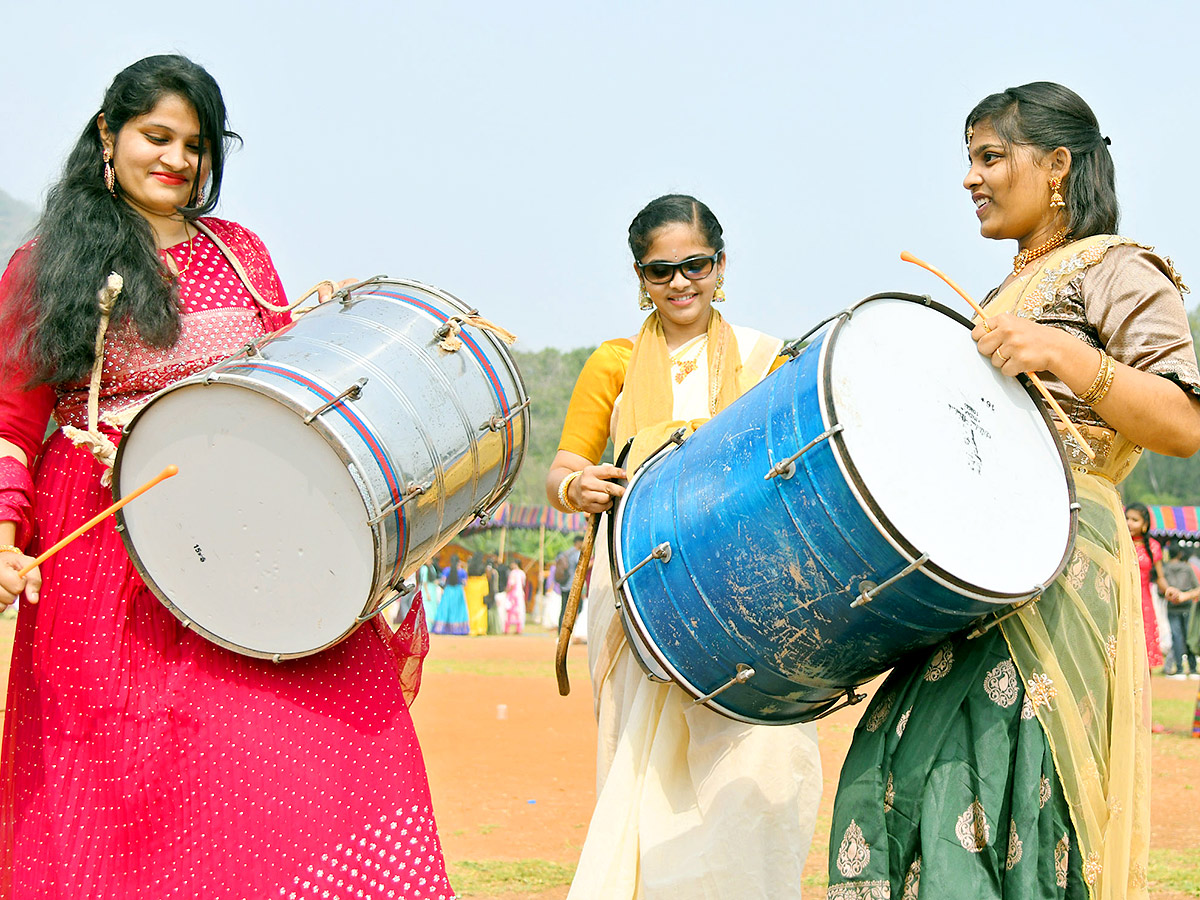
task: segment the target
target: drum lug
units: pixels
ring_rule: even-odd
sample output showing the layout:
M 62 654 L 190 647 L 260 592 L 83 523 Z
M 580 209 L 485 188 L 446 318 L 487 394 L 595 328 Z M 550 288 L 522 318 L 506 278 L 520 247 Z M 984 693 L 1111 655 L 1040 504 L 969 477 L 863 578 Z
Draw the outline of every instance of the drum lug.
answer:
M 525 409 L 530 406 L 531 400 L 527 399 L 522 403 L 514 408 L 506 415 L 502 417 L 493 415 L 478 428 L 479 432 L 486 431 L 497 432 Z
M 350 295 L 352 292 L 366 286 L 374 284 L 388 279 L 388 275 L 376 275 L 362 281 L 344 287 L 333 292 L 330 298 L 339 300 L 343 306 L 348 306 L 352 299 Z
M 832 714 L 834 712 L 849 706 L 858 704 L 868 696 L 864 693 L 857 693 L 852 689 L 848 689 L 842 701 L 819 714 L 813 717 L 810 721 L 814 721 Z
M 618 591 L 630 577 L 640 569 L 652 561 L 657 559 L 661 561 L 665 564 L 670 562 L 672 555 L 672 550 L 669 542 L 663 542 L 655 547 L 650 554 L 621 577 L 614 586 L 614 591 Z
M 924 553 L 916 560 L 908 565 L 895 575 L 880 584 L 865 579 L 859 582 L 859 595 L 850 605 L 852 609 L 870 603 L 882 590 L 922 567 L 929 559 L 929 553 Z
M 349 387 L 305 417 L 302 422 L 306 425 L 310 425 L 316 418 L 347 399 L 352 400 L 358 399 L 361 395 L 363 387 L 368 383 L 368 378 L 364 377 L 359 379 Z
M 842 432 L 845 427 L 841 424 L 836 424 L 811 440 L 793 455 L 777 463 L 768 470 L 763 480 L 769 480 L 777 476 L 787 479 L 793 478 L 796 470 L 795 462 L 805 453 L 818 444 L 826 440 L 835 434 Z
M 363 624 L 382 612 L 388 607 L 400 599 L 414 592 L 416 588 L 415 585 L 402 584 L 399 588 L 393 587 L 393 592 L 391 596 L 370 612 L 356 617 L 355 622 L 358 624 Z
M 368 520 L 367 525 L 375 525 L 417 496 L 423 495 L 431 487 L 433 483 L 420 484 L 412 483 L 400 497 L 380 510 L 375 516 Z
M 744 663 L 737 663 L 736 668 L 736 673 L 725 683 L 710 693 L 693 700 L 693 705 L 699 705 L 708 701 L 734 686 L 748 682 L 756 673 L 753 667 Z

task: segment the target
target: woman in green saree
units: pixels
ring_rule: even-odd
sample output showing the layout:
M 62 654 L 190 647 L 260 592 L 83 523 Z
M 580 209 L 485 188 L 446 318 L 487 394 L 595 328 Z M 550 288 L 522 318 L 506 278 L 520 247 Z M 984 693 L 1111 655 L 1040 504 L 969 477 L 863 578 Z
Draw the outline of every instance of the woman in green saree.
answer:
M 1079 535 L 1067 569 L 1039 598 L 976 639 L 955 635 L 930 653 L 899 664 L 863 715 L 843 769 L 832 820 L 828 898 L 1121 898 L 1147 897 L 1149 687 L 1136 559 L 1116 486 L 1133 467 L 1143 447 L 1183 457 L 1200 448 L 1200 382 L 1179 280 L 1168 260 L 1116 234 L 1118 216 L 1112 158 L 1090 107 L 1061 85 L 1040 82 L 988 96 L 969 114 L 964 128 L 971 166 L 963 182 L 976 208 L 982 236 L 1019 244 L 1012 270 L 987 299 L 984 318 L 972 332 L 981 353 L 1006 375 L 1037 371 L 1093 448 L 1094 461 L 1065 437 L 1081 506 Z M 982 535 L 983 552 L 1019 554 L 1021 534 Z

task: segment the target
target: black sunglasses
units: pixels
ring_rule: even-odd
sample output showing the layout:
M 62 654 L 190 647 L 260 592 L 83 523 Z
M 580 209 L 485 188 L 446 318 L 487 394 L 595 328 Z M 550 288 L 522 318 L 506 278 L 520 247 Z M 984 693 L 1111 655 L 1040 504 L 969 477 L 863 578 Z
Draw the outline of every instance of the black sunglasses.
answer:
M 724 250 L 719 250 L 714 255 L 692 257 L 676 263 L 660 262 L 636 263 L 638 270 L 648 283 L 665 284 L 673 280 L 676 272 L 680 272 L 689 280 L 694 281 L 699 280 L 709 275 L 722 255 Z

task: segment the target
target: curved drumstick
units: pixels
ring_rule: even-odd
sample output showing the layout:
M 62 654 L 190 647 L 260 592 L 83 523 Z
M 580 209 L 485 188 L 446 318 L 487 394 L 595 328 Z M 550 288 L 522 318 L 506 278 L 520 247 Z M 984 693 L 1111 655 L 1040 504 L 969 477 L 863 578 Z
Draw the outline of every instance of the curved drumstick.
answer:
M 86 532 L 139 496 L 166 479 L 178 474 L 178 467 L 173 464 L 165 467 L 159 474 L 94 517 L 38 556 L 35 560 L 20 570 L 17 576 L 24 577 L 35 568 Z
M 1041 394 L 1048 404 L 1064 424 L 1066 429 L 1090 460 L 1095 460 L 1095 452 L 1055 399 L 1048 391 L 1039 377 L 1033 372 L 1026 373 L 1030 381 Z M 983 322 L 985 329 L 991 330 L 987 323 L 984 311 L 978 303 L 951 279 L 935 266 L 916 257 L 908 251 L 902 251 L 900 255 L 901 260 L 915 264 L 929 271 L 941 279 L 967 302 Z

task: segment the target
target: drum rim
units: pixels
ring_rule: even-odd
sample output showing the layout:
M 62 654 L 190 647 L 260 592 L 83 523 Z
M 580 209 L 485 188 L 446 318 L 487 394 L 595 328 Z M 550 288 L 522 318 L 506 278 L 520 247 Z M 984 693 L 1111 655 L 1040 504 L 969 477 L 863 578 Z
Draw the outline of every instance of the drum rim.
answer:
M 1073 553 L 1078 531 L 1079 506 L 1074 479 L 1061 437 L 1054 425 L 1047 408 L 1025 374 L 1019 374 L 1018 380 L 1032 401 L 1052 439 L 1066 482 L 1069 507 L 1069 522 L 1066 545 L 1054 573 L 1042 584 L 1020 593 L 994 591 L 966 581 L 944 569 L 931 559 L 921 567 L 922 573 L 953 592 L 969 598 L 1005 607 L 1026 601 L 1039 595 L 1063 574 Z M 851 305 L 837 315 L 823 338 L 817 365 L 820 378 L 819 400 L 823 426 L 828 429 L 838 425 L 830 361 L 840 331 L 861 306 L 877 300 L 898 300 L 917 304 L 941 313 L 968 329 L 973 328 L 973 322 L 958 312 L 934 300 L 929 295 L 916 295 L 903 292 L 881 292 L 867 297 Z M 884 540 L 912 564 L 923 552 L 907 539 L 872 498 L 853 460 L 842 434 L 839 430 L 830 438 L 834 459 L 861 509 Z
M 395 588 L 389 582 L 367 599 L 355 619 L 350 620 L 350 627 L 335 638 L 315 648 L 284 652 L 256 649 L 230 640 L 195 622 L 189 614 L 174 602 L 156 582 L 134 544 L 126 523 L 125 510 L 121 509 L 115 513 L 116 527 L 132 563 L 144 583 L 166 608 L 188 629 L 224 648 L 245 656 L 276 661 L 306 657 L 324 651 L 345 639 L 364 623 L 357 620 L 379 605 L 380 599 Z M 238 356 L 228 359 L 167 387 L 153 394 L 124 427 L 114 460 L 112 482 L 114 499 L 119 499 L 121 467 L 128 437 L 134 426 L 147 410 L 162 398 L 182 388 L 220 384 L 248 388 L 301 416 L 307 415 L 311 410 L 303 409 L 284 394 L 265 389 L 266 385 L 249 381 L 241 382 L 234 373 L 227 373 L 221 378 L 212 377 L 214 371 L 225 365 L 236 365 L 242 358 Z M 317 418 L 308 427 L 316 426 L 326 443 L 342 462 L 356 474 L 350 478 L 364 503 L 364 518 L 370 519 L 364 494 L 365 479 L 358 477 L 357 463 L 347 451 L 344 440 Z M 382 529 L 377 525 L 369 525 L 373 547 L 373 575 L 369 583 L 377 583 L 383 554 L 381 545 Z M 281 368 L 294 368 L 278 363 L 273 363 Z M 408 537 L 408 526 L 405 522 L 405 541 Z
M 409 278 L 382 276 L 359 286 L 346 297 L 350 300 L 360 293 L 366 298 L 378 287 L 384 285 L 397 285 L 425 292 L 452 305 L 460 312 L 470 315 L 478 314 L 478 309 L 450 292 L 430 284 Z M 530 399 L 523 377 L 512 356 L 510 348 L 487 329 L 476 328 L 477 335 L 472 335 L 475 340 L 481 335 L 501 357 L 517 390 L 516 404 L 510 404 L 510 408 L 527 403 Z M 511 492 L 524 466 L 526 454 L 522 454 L 507 478 L 498 484 L 480 508 L 484 512 L 483 519 L 490 518 Z M 521 412 L 522 430 L 527 440 L 530 433 L 531 421 L 530 405 L 526 405 Z

